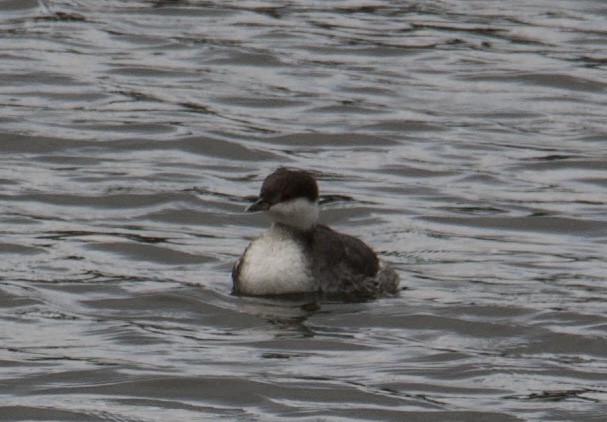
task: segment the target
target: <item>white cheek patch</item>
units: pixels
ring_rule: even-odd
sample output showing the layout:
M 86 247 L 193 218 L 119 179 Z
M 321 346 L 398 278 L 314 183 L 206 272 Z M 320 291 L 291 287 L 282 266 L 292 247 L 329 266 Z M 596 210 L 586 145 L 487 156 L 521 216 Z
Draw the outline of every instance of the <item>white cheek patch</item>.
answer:
M 268 210 L 268 214 L 273 221 L 295 228 L 302 230 L 308 229 L 314 226 L 318 221 L 319 211 L 317 203 L 313 202 L 306 198 L 299 198 L 275 204 Z

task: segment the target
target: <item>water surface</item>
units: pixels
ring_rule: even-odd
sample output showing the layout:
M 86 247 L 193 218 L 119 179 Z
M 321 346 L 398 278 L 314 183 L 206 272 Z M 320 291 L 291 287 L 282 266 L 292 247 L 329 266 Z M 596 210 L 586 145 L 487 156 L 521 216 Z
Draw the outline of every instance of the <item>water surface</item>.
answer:
M 106 421 L 227 420 L 600 421 L 607 412 L 607 248 L 607 120 L 607 9 L 602 1 L 297 1 L 1 1 L 0 176 L 0 420 Z M 268 221 L 242 212 L 266 174 L 281 165 L 305 168 L 317 173 L 323 196 L 322 221 L 365 240 L 400 271 L 403 290 L 398 297 L 362 303 L 286 301 L 230 296 L 232 264 Z

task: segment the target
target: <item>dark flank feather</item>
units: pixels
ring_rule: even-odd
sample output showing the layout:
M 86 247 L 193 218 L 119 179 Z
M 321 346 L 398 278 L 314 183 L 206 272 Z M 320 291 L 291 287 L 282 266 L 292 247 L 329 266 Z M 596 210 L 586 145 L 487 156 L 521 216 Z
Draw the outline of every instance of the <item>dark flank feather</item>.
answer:
M 321 287 L 320 290 L 326 293 L 343 293 L 347 295 L 366 297 L 372 297 L 384 294 L 395 294 L 398 286 L 398 275 L 389 267 L 381 267 L 378 259 L 373 250 L 360 240 L 354 237 L 337 232 L 324 225 L 317 225 L 314 229 L 308 232 L 300 232 L 299 236 L 310 259 L 313 275 Z

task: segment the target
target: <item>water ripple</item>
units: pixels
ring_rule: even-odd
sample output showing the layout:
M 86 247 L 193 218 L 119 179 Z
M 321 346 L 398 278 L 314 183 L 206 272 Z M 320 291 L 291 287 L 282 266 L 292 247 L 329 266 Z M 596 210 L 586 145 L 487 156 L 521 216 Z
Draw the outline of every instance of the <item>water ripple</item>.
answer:
M 154 0 L 89 2 L 9 0 L 0 5 L 2 44 L 0 159 L 0 301 L 3 420 L 279 420 L 346 419 L 472 421 L 600 421 L 607 411 L 606 355 L 605 218 L 606 55 L 605 9 L 601 1 L 433 1 L 410 3 L 383 1 L 291 2 Z M 242 213 L 269 170 L 282 165 L 307 168 L 317 176 L 322 190 L 322 221 L 366 240 L 401 272 L 403 288 L 398 297 L 361 304 L 231 297 L 229 270 L 248 242 L 268 224 L 264 217 Z

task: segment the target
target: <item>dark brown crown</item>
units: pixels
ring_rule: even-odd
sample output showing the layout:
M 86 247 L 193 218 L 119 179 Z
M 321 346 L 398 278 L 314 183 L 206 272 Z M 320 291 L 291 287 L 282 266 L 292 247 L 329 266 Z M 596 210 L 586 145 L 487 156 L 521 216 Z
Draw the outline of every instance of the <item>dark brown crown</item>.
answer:
M 313 202 L 318 201 L 318 186 L 313 176 L 306 172 L 301 170 L 280 168 L 265 178 L 260 193 L 260 198 L 270 205 L 289 200 L 299 198 L 306 198 Z

